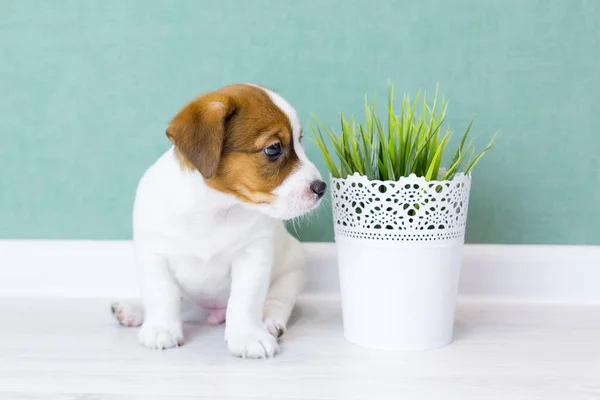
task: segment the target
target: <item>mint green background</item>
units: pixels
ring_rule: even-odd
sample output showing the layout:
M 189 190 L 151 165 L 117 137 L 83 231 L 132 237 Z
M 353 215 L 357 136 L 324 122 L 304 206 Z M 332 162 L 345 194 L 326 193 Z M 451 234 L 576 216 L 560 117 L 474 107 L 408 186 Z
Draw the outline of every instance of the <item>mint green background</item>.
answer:
M 234 82 L 256 82 L 275 88 L 295 106 L 306 126 L 313 112 L 329 123 L 337 124 L 338 112 L 361 113 L 364 93 L 378 92 L 383 99 L 388 78 L 395 82 L 398 92 L 414 93 L 420 88 L 432 90 L 439 80 L 441 92 L 450 100 L 450 126 L 463 130 L 473 113 L 477 115 L 474 131 L 480 147 L 485 145 L 494 130 L 501 129 L 496 148 L 482 162 L 474 175 L 468 230 L 468 242 L 575 244 L 600 244 L 600 129 L 600 2 L 568 0 L 424 1 L 345 0 L 265 1 L 22 1 L 3 1 L 0 10 L 0 238 L 30 238 L 125 239 L 131 237 L 131 209 L 136 183 L 143 172 L 169 145 L 164 134 L 166 123 L 185 102 L 198 94 Z M 332 240 L 331 211 L 326 207 L 312 223 L 300 222 L 298 232 L 302 239 L 315 241 Z M 315 146 L 308 144 L 309 155 L 325 171 Z

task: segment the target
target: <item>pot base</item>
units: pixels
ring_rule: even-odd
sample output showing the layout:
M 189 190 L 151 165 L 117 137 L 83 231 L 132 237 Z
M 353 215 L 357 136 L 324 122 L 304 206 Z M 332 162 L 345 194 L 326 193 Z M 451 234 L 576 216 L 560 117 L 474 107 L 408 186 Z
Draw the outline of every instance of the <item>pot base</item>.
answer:
M 462 244 L 432 244 L 425 246 L 421 243 L 413 245 L 407 244 L 400 247 L 383 247 L 364 241 L 338 237 L 337 244 L 344 327 L 344 335 L 349 342 L 364 347 L 383 350 L 426 350 L 444 346 L 452 342 L 455 306 L 458 287 Z

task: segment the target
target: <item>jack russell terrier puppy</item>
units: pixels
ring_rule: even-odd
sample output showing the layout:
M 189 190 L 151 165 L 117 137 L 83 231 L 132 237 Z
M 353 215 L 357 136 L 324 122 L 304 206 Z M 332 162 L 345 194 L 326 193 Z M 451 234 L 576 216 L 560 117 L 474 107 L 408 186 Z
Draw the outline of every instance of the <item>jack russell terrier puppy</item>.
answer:
M 144 174 L 137 189 L 133 215 L 133 224 L 136 259 L 144 308 L 128 303 L 114 303 L 111 308 L 120 323 L 127 326 L 141 326 L 138 339 L 144 346 L 155 349 L 173 348 L 183 343 L 181 307 L 183 300 L 191 300 L 208 311 L 208 322 L 215 325 L 226 321 L 225 339 L 232 354 L 239 357 L 268 358 L 279 352 L 278 337 L 282 335 L 298 294 L 303 288 L 305 255 L 301 244 L 286 231 L 283 220 L 296 218 L 315 209 L 326 191 L 326 186 L 317 169 L 307 158 L 301 144 L 302 130 L 297 114 L 287 101 L 269 89 L 249 84 L 235 84 L 200 96 L 185 106 L 169 124 L 166 133 L 173 146 Z

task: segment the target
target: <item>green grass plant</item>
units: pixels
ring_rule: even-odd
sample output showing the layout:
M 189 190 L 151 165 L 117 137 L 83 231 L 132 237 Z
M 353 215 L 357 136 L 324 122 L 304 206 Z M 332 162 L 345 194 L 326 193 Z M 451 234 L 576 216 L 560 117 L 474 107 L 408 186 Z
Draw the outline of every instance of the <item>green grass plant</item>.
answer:
M 425 93 L 418 92 L 414 100 L 405 95 L 396 109 L 394 86 L 390 84 L 388 90 L 388 97 L 386 107 L 387 115 L 383 121 L 375 112 L 376 98 L 371 103 L 365 97 L 365 122 L 358 122 L 353 118 L 348 119 L 340 112 L 340 131 L 335 130 L 314 117 L 315 121 L 311 126 L 317 144 L 322 153 L 329 171 L 334 178 L 344 178 L 355 173 L 366 176 L 370 180 L 395 180 L 414 174 L 429 180 L 450 180 L 459 172 L 469 174 L 486 153 L 493 147 L 496 133 L 485 149 L 477 154 L 472 148 L 473 143 L 469 136 L 474 120 L 471 120 L 443 175 L 439 176 L 442 160 L 453 132 L 445 123 L 448 105 L 444 99 L 438 100 L 438 87 L 432 100 L 429 104 Z

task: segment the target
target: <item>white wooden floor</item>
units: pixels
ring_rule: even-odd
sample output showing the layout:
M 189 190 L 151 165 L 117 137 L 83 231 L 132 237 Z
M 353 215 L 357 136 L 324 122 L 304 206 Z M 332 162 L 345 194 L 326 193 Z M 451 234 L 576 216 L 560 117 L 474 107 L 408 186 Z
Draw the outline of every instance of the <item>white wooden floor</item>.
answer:
M 455 343 L 440 350 L 415 353 L 389 353 L 361 349 L 345 342 L 342 336 L 340 310 L 336 299 L 306 298 L 301 303 L 282 347 L 282 354 L 273 360 L 240 360 L 230 356 L 223 341 L 223 328 L 195 324 L 187 325 L 187 344 L 181 348 L 160 352 L 153 352 L 139 346 L 136 341 L 136 329 L 118 327 L 109 314 L 109 300 L 0 299 L 0 399 L 79 399 L 83 400 L 126 399 L 160 400 L 216 399 L 366 399 L 476 399 L 480 400 L 515 399 L 600 399 L 600 307 L 462 301 L 458 306 Z

